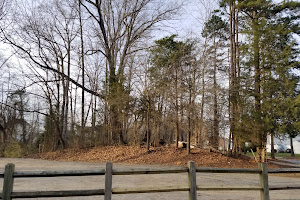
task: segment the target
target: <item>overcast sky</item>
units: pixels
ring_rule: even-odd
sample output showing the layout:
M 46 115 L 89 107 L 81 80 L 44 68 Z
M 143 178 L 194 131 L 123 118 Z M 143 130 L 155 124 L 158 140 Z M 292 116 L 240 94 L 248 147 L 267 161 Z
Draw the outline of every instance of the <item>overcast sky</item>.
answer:
M 159 31 L 155 32 L 155 39 L 159 39 L 163 37 L 172 35 L 173 34 L 177 34 L 179 38 L 185 38 L 196 37 L 200 35 L 204 22 L 208 19 L 209 13 L 218 8 L 217 0 L 185 0 L 183 3 L 184 5 L 179 14 L 175 19 L 171 20 L 167 23 L 164 23 L 163 31 Z

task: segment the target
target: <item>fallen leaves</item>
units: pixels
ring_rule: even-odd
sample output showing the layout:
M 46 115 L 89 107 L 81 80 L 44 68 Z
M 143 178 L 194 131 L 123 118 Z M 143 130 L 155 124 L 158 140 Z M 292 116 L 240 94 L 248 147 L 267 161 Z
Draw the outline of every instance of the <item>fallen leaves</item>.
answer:
M 197 166 L 206 167 L 231 168 L 256 168 L 258 165 L 253 160 L 246 156 L 240 156 L 236 158 L 229 157 L 216 152 L 211 152 L 206 149 L 191 149 L 191 154 L 187 155 L 185 149 L 175 149 L 175 147 L 167 147 L 167 146 L 151 148 L 151 152 L 147 154 L 146 148 L 142 146 L 106 146 L 102 147 L 97 147 L 89 149 L 66 149 L 59 151 L 32 155 L 31 157 L 35 158 L 51 160 L 77 161 L 92 162 L 105 162 L 110 161 L 116 163 L 148 164 L 163 165 L 177 165 L 186 166 L 189 160 L 195 161 Z M 278 167 L 275 165 L 269 165 L 269 167 Z

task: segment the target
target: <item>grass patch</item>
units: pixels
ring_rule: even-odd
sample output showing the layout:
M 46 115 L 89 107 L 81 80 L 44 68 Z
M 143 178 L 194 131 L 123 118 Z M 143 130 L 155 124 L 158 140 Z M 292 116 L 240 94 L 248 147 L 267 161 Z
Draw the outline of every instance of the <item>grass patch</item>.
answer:
M 287 158 L 291 157 L 291 153 L 275 153 L 275 158 L 278 157 L 282 157 Z M 295 157 L 300 158 L 300 154 L 295 154 Z M 267 156 L 270 157 L 271 157 L 271 153 L 267 153 Z

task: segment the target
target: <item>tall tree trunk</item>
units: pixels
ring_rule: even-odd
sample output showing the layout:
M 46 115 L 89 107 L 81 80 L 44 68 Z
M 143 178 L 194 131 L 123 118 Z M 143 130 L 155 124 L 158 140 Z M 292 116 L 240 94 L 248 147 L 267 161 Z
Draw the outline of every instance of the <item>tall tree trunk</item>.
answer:
M 66 89 L 65 93 L 66 97 L 65 108 L 64 120 L 64 124 L 63 131 L 61 139 L 62 147 L 64 148 L 66 147 L 66 143 L 65 140 L 68 136 L 68 126 L 69 118 L 68 120 L 69 114 L 69 98 L 70 82 L 68 78 L 66 81 Z M 68 77 L 70 77 L 71 65 L 71 42 L 68 38 L 67 45 L 68 45 L 67 48 L 68 53 L 67 58 L 67 73 Z
M 138 114 L 134 113 L 134 145 L 137 145 L 138 144 L 137 137 L 137 115 Z
M 79 3 L 79 15 L 80 33 L 81 51 L 81 57 L 80 55 L 81 60 L 82 80 L 82 84 L 83 88 L 85 84 L 85 71 L 84 73 L 85 68 L 85 64 L 84 49 L 83 29 L 83 28 L 81 12 L 81 3 Z M 81 107 L 81 134 L 80 132 L 81 138 L 81 146 L 84 147 L 85 143 L 84 135 L 85 119 L 85 94 L 84 90 L 82 90 Z
M 261 119 L 261 74 L 260 61 L 259 36 L 259 28 L 257 12 L 253 11 L 252 27 L 253 31 L 253 37 L 254 35 L 253 41 L 254 59 L 253 57 L 254 71 L 254 88 L 255 106 L 256 114 L 255 119 L 256 127 L 259 127 L 255 129 L 256 133 L 255 133 L 258 137 L 259 142 L 258 147 L 259 162 L 265 162 L 266 160 L 266 155 L 265 157 L 266 151 L 265 152 L 266 144 L 266 135 L 260 128 L 262 124 Z
M 290 136 L 290 140 L 291 152 L 291 157 L 295 157 L 293 143 L 293 138 L 294 137 Z
M 274 133 L 270 133 L 271 137 L 271 158 L 274 159 L 275 159 L 275 155 L 274 142 Z
M 240 82 L 241 73 L 240 68 L 240 61 L 239 42 L 239 31 L 238 27 L 239 19 L 239 10 L 235 5 L 235 18 L 234 22 L 235 28 L 235 33 L 234 50 L 235 48 L 234 52 L 235 76 L 235 101 L 236 105 L 235 120 L 235 124 L 237 124 L 242 114 L 242 108 L 240 96 L 241 95 L 240 93 L 241 89 Z
M 56 150 L 59 144 L 62 144 L 63 149 L 64 148 L 63 135 L 65 132 L 65 124 L 66 116 L 65 116 L 67 111 L 66 110 L 66 104 L 68 97 L 68 91 L 66 79 L 65 77 L 61 77 L 62 83 L 62 88 L 63 92 L 62 97 L 61 111 L 59 112 L 59 100 L 57 104 L 58 105 L 57 112 L 58 113 L 61 113 L 58 115 L 57 126 L 57 138 L 55 138 L 54 145 L 54 150 Z M 63 58 L 61 58 L 61 70 L 63 74 L 65 70 L 64 65 Z
M 92 99 L 92 124 L 90 136 L 90 147 L 95 146 L 96 146 L 97 143 L 95 142 L 97 142 L 95 136 L 96 119 L 97 101 L 97 97 L 92 95 L 91 97 Z
M 77 88 L 78 90 L 77 85 L 74 90 L 73 90 L 70 92 L 74 91 L 74 98 L 70 98 L 70 124 L 71 122 L 70 127 L 70 132 L 71 132 L 73 137 L 71 137 L 75 139 L 75 127 L 76 123 L 75 120 L 76 112 L 77 108 L 76 110 L 77 100 Z M 74 142 L 76 141 L 72 141 L 70 142 Z M 76 143 L 77 144 L 78 144 L 77 140 Z M 72 96 L 71 94 L 70 96 Z
M 214 98 L 213 107 L 213 144 L 212 146 L 216 149 L 218 149 L 219 145 L 219 124 L 218 109 L 217 92 L 217 80 L 216 76 L 217 70 L 217 50 L 215 38 L 214 36 L 214 61 L 213 80 L 213 100 Z
M 230 131 L 231 141 L 229 141 L 229 146 L 228 151 L 231 152 L 230 144 L 232 140 L 232 149 L 236 154 L 234 147 L 237 145 L 235 144 L 236 140 L 235 138 L 236 136 L 236 95 L 235 97 L 236 89 L 236 80 L 235 82 L 236 76 L 236 67 L 235 60 L 236 54 L 235 43 L 236 45 L 235 36 L 236 33 L 235 28 L 235 1 L 231 1 L 229 6 L 230 10 L 230 77 L 229 94 L 229 98 L 230 126 Z
M 175 121 L 176 125 L 176 133 L 175 137 L 176 141 L 176 148 L 178 148 L 179 134 L 180 129 L 179 126 L 179 111 L 178 96 L 178 72 L 176 68 L 175 73 L 175 113 L 176 111 L 175 115 L 176 119 L 175 118 L 176 122 Z
M 118 144 L 124 144 L 123 135 L 122 129 L 123 130 L 120 114 L 121 115 L 122 113 L 122 109 L 123 105 L 121 100 L 119 99 L 122 98 L 124 93 L 122 81 L 121 81 L 119 76 L 116 73 L 115 60 L 114 62 L 112 56 L 108 56 L 109 78 L 108 76 L 109 84 L 109 101 L 108 101 L 110 108 L 112 135 L 112 137 L 113 143 Z M 111 55 L 111 53 L 107 54 Z
M 22 121 L 22 142 L 25 143 L 26 143 L 27 130 L 26 129 L 26 122 L 24 116 L 24 105 L 23 94 L 21 90 L 19 95 L 20 101 L 20 117 Z
M 192 97 L 192 86 L 190 82 L 189 84 L 189 100 L 188 115 L 188 128 L 187 143 L 187 154 L 190 154 L 191 142 L 191 113 Z
M 205 95 L 205 81 L 206 59 L 206 54 L 207 42 L 207 38 L 205 38 L 205 41 L 203 53 L 202 52 L 203 66 L 201 76 L 202 87 L 201 94 L 201 99 L 200 116 L 200 123 L 199 134 L 200 134 L 198 138 L 198 142 L 202 147 L 204 144 L 204 139 L 205 141 L 204 134 L 204 109 L 205 99 L 204 101 Z
M 240 81 L 240 59 L 239 42 L 239 31 L 238 27 L 239 23 L 239 10 L 240 9 L 236 8 L 235 17 L 235 24 L 234 22 L 235 26 L 235 57 L 236 61 L 235 62 L 237 74 L 237 85 L 238 91 L 239 93 Z
M 105 71 L 105 91 L 104 108 L 104 118 L 105 132 L 105 136 L 107 139 L 106 144 L 111 144 L 112 142 L 112 133 L 110 125 L 111 119 L 110 121 L 109 112 L 108 98 L 109 94 L 109 88 L 108 83 L 109 85 L 108 76 L 108 65 L 106 60 Z
M 205 140 L 204 133 L 204 106 L 205 100 L 204 102 L 205 94 L 205 63 L 202 70 L 202 83 L 201 100 L 200 117 L 200 130 L 199 134 L 200 132 L 199 142 L 201 146 L 203 146 L 205 141 L 203 140 Z
M 150 100 L 148 96 L 148 100 L 147 115 L 147 136 L 146 134 L 147 140 L 147 152 L 150 153 Z

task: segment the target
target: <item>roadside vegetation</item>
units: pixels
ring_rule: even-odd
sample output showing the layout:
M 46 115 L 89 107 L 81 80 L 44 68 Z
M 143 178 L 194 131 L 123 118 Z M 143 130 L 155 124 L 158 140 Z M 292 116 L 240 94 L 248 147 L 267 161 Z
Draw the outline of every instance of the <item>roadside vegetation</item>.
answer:
M 271 143 L 276 136 L 287 135 L 291 140 L 291 155 L 293 155 L 293 140 L 300 132 L 300 110 L 299 17 L 300 1 L 247 0 L 243 1 L 231 0 L 206 1 L 202 0 L 185 1 L 177 0 L 54 0 L 45 1 L 0 0 L 0 138 L 1 156 L 22 157 L 30 152 L 43 153 L 69 149 L 88 149 L 108 146 L 145 146 L 144 152 L 151 153 L 151 148 L 172 145 L 175 152 L 183 145 L 187 156 L 193 153 L 192 148 L 207 149 L 234 157 L 241 155 L 246 142 L 256 148 L 258 162 L 266 162 L 266 153 L 267 137 L 271 136 Z M 183 26 L 189 18 L 197 19 L 187 29 Z M 182 23 L 174 23 L 180 19 Z

